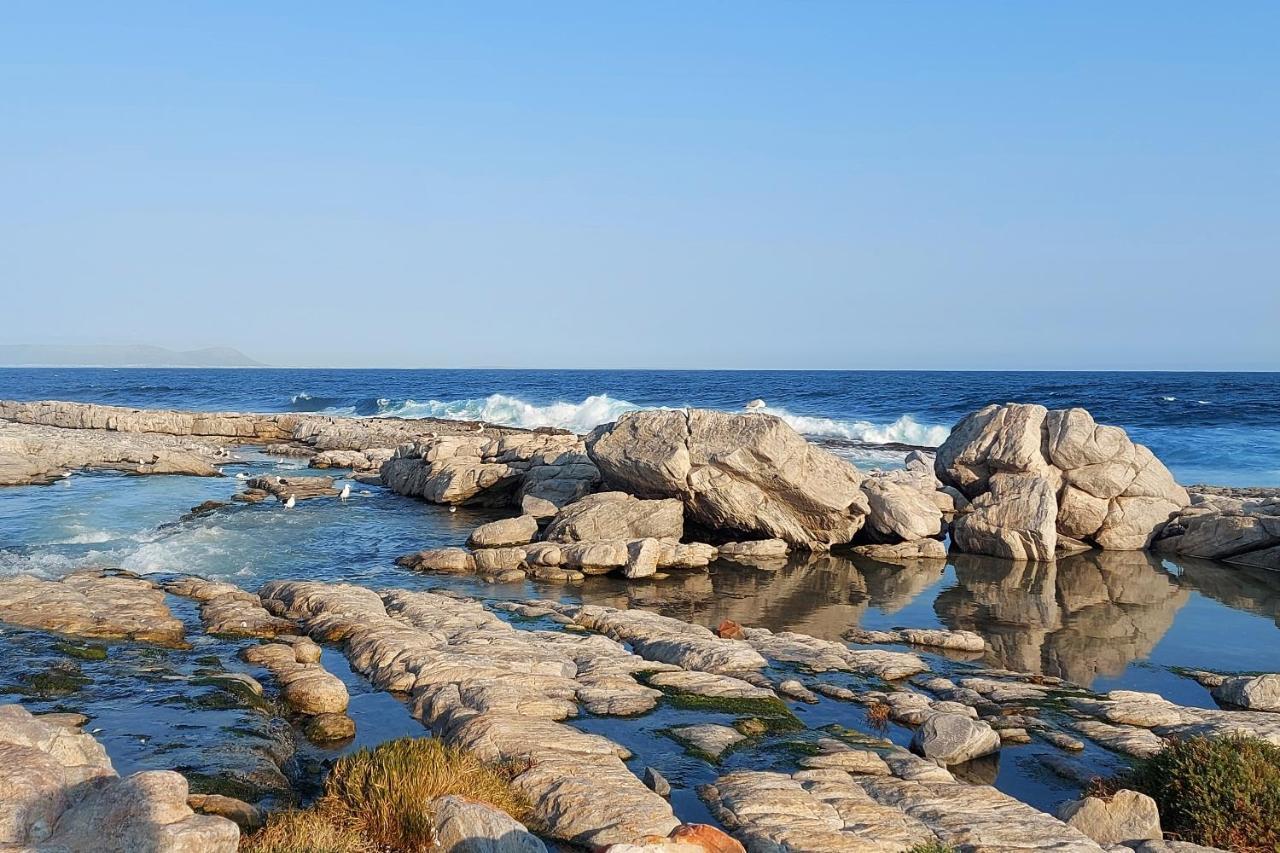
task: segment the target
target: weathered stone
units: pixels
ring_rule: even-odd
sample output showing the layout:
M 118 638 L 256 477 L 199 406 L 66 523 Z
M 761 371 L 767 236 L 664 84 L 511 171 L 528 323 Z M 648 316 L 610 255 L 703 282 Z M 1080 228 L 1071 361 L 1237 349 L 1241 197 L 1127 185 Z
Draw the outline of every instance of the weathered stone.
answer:
M 468 545 L 473 548 L 487 548 L 524 545 L 532 541 L 538 533 L 537 519 L 527 514 L 515 518 L 503 519 L 481 525 L 472 532 L 468 540 Z
M 962 551 L 1018 560 L 1053 560 L 1057 536 L 1056 526 L 1057 506 L 1052 484 L 1047 478 L 1033 475 L 996 473 L 987 479 L 989 489 L 974 499 L 968 512 L 958 517 L 953 525 L 952 533 L 954 545 Z
M 765 414 L 738 415 L 702 410 L 632 412 L 587 437 L 587 449 L 607 485 L 647 498 L 680 498 L 691 518 L 710 529 L 738 531 L 782 539 L 798 547 L 823 550 L 850 541 L 862 526 L 868 507 L 860 486 L 862 477 L 851 464 L 808 443 L 781 419 Z
M 888 644 L 899 643 L 963 651 L 980 652 L 985 650 L 987 644 L 981 634 L 971 631 L 951 631 L 943 629 L 927 629 L 902 628 L 889 631 L 876 631 L 853 629 L 845 633 L 844 638 L 852 642 L 862 644 Z
M 1159 840 L 1163 838 L 1157 805 L 1151 797 L 1131 790 L 1119 790 L 1108 799 L 1090 796 L 1063 804 L 1057 815 L 1065 822 L 1101 844 L 1131 844 L 1146 840 Z
M 565 542 L 587 542 L 609 540 L 627 540 L 645 538 L 663 538 L 680 539 L 683 534 L 683 505 L 677 500 L 641 500 L 623 492 L 614 491 L 591 494 L 559 511 L 548 525 L 544 534 L 546 541 Z
M 718 760 L 725 752 L 747 738 L 733 728 L 711 723 L 703 723 L 673 727 L 666 730 L 670 736 L 712 761 Z
M 960 764 L 998 751 L 1001 743 L 1000 735 L 984 722 L 956 714 L 937 713 L 928 717 L 920 728 L 916 730 L 911 744 L 912 750 L 943 765 Z
M 256 831 L 265 824 L 265 814 L 256 806 L 238 799 L 218 794 L 190 794 L 187 799 L 187 805 L 194 811 L 200 814 L 213 815 L 231 820 L 245 833 Z
M 815 672 L 832 671 L 845 671 L 894 680 L 927 671 L 929 667 L 915 654 L 874 650 L 853 650 L 842 644 L 793 632 L 774 632 L 761 628 L 744 629 L 749 644 L 761 654 L 782 662 L 799 664 Z
M 786 541 L 778 539 L 747 541 L 725 543 L 717 547 L 717 553 L 720 558 L 729 560 L 749 562 L 755 560 L 761 560 L 785 558 L 789 549 Z
M 662 548 L 659 540 L 651 538 L 634 540 L 627 543 L 628 560 L 623 568 L 623 575 L 630 579 L 637 579 L 651 576 L 656 574 Z
M 932 498 L 933 488 L 924 491 L 882 478 L 873 477 L 863 481 L 862 488 L 868 499 L 869 506 L 868 525 L 879 533 L 905 541 L 925 539 L 937 536 L 941 532 L 942 512 Z
M 402 564 L 417 570 L 447 573 L 473 573 L 476 569 L 476 561 L 471 553 L 461 548 L 450 547 L 420 551 L 401 558 Z
M 1247 710 L 1258 711 L 1280 712 L 1280 674 L 1265 674 L 1257 676 L 1238 676 L 1226 678 L 1211 691 L 1215 699 Z
M 28 574 L 0 580 L 0 621 L 27 627 L 84 637 L 103 638 L 123 638 L 171 646 L 183 644 L 184 627 L 181 621 L 173 616 L 165 603 L 164 594 L 157 586 L 143 579 L 103 574 L 93 569 L 70 574 L 57 581 L 43 580 Z
M 660 796 L 665 798 L 669 798 L 671 791 L 671 786 L 664 776 L 656 769 L 652 767 L 646 767 L 643 776 L 643 780 L 648 787 Z
M 201 603 L 200 615 L 206 633 L 218 636 L 267 638 L 295 632 L 296 627 L 288 621 L 271 615 L 261 604 L 257 596 L 228 583 L 208 581 L 197 577 L 184 577 L 165 584 L 165 589 L 171 593 L 195 599 Z
M 856 546 L 851 549 L 853 552 L 870 558 L 892 562 L 896 561 L 920 559 L 944 559 L 947 555 L 946 547 L 942 540 L 927 538 L 889 544 L 877 543 Z
M 435 799 L 431 805 L 433 849 L 443 853 L 546 853 L 546 846 L 521 824 L 505 813 L 488 805 L 459 796 L 446 796 Z
M 339 495 L 339 490 L 333 487 L 333 478 L 325 476 L 311 476 L 289 477 L 264 476 L 250 479 L 245 483 L 248 489 L 267 492 L 281 502 L 287 502 L 291 497 L 298 501 L 320 497 Z
M 247 647 L 240 654 L 247 662 L 262 666 L 270 671 L 280 684 L 282 697 L 292 710 L 305 715 L 340 714 L 345 711 L 350 698 L 344 683 L 317 663 L 298 661 L 299 654 L 292 645 L 277 642 Z M 305 647 L 302 653 L 303 658 L 312 658 Z

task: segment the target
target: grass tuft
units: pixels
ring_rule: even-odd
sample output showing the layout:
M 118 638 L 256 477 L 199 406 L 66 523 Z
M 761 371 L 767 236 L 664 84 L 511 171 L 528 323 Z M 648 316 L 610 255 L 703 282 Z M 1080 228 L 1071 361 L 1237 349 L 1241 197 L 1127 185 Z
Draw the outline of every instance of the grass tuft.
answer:
M 1194 737 L 1173 742 L 1155 756 L 1139 760 L 1130 771 L 1094 785 L 1091 793 L 1104 797 L 1124 787 L 1150 795 L 1157 802 L 1164 831 L 1178 840 L 1245 853 L 1274 853 L 1280 849 L 1280 748 L 1257 738 L 1235 736 L 1227 737 Z
M 242 850 L 260 853 L 300 853 L 305 850 L 338 853 L 363 853 L 367 851 L 392 851 L 396 853 L 425 853 L 431 850 L 432 802 L 440 796 L 459 795 L 494 806 L 526 824 L 530 821 L 531 807 L 510 785 L 515 769 L 487 764 L 465 750 L 450 747 L 433 738 L 404 738 L 352 753 L 336 761 L 326 781 L 323 795 L 312 809 L 270 815 L 265 828 L 242 844 Z M 297 839 L 310 832 L 305 843 Z

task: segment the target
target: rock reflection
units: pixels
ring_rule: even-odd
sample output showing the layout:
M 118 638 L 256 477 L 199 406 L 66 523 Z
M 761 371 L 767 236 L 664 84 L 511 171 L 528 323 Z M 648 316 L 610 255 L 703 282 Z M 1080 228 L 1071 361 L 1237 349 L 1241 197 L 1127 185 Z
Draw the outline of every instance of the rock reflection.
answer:
M 830 554 L 793 555 L 784 569 L 767 572 L 732 563 L 716 562 L 709 573 L 673 573 L 669 579 L 645 584 L 613 582 L 587 584 L 582 591 L 583 600 L 590 603 L 650 608 L 674 617 L 713 626 L 726 618 L 745 625 L 781 630 L 792 630 L 829 640 L 840 640 L 844 632 L 859 625 L 869 606 L 893 614 L 941 579 L 946 565 L 943 560 L 914 560 L 891 564 Z

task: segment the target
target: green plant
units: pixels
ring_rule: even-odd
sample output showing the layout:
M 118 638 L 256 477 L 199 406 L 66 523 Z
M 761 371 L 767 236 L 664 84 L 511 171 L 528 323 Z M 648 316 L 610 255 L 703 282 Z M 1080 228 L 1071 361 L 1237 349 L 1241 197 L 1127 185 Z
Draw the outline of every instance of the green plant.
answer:
M 940 841 L 936 840 L 919 844 L 909 849 L 906 853 L 955 853 L 955 848 Z
M 1138 761 L 1130 771 L 1095 787 L 1102 795 L 1125 787 L 1152 796 L 1158 806 L 1164 831 L 1179 840 L 1246 853 L 1274 853 L 1280 849 L 1280 747 L 1255 738 L 1234 736 L 1226 737 L 1194 737 L 1173 742 L 1152 757 Z

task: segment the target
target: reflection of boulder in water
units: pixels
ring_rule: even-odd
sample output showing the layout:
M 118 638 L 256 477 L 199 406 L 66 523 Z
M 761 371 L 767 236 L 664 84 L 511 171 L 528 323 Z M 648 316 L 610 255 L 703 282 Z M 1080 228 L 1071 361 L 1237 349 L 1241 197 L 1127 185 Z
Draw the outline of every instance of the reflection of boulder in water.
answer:
M 987 637 L 995 664 L 1012 669 L 1058 676 L 1087 686 L 1100 674 L 1117 675 L 1133 660 L 1147 656 L 1171 626 L 1176 613 L 1188 596 L 1160 566 L 1159 561 L 1145 552 L 1093 551 L 1049 563 L 1015 563 L 965 555 L 955 557 L 958 585 L 940 595 L 934 609 L 949 627 L 978 631 Z
M 787 567 L 775 572 L 754 571 L 748 567 L 723 562 L 712 564 L 711 573 L 672 574 L 670 579 L 649 584 L 613 583 L 603 578 L 582 587 L 583 601 L 618 607 L 632 606 L 653 609 L 667 615 L 712 626 L 727 618 L 746 626 L 795 631 L 838 642 L 849 628 L 858 626 L 869 605 L 892 612 L 904 606 L 941 577 L 944 566 L 940 561 L 914 561 L 901 565 L 852 560 L 831 553 L 798 553 L 789 558 Z
M 1095 551 L 1060 560 L 1058 575 L 1058 595 L 1064 611 L 1064 627 L 1050 638 L 1045 647 L 1044 665 L 1047 672 L 1088 686 L 1098 675 L 1119 676 L 1130 662 L 1148 656 L 1172 625 L 1177 613 L 1189 597 L 1146 551 Z
M 1264 615 L 1272 619 L 1280 628 L 1280 573 L 1264 570 L 1231 565 L 1200 559 L 1180 556 L 1173 558 L 1166 556 L 1165 561 L 1176 574 L 1178 583 L 1237 610 Z

